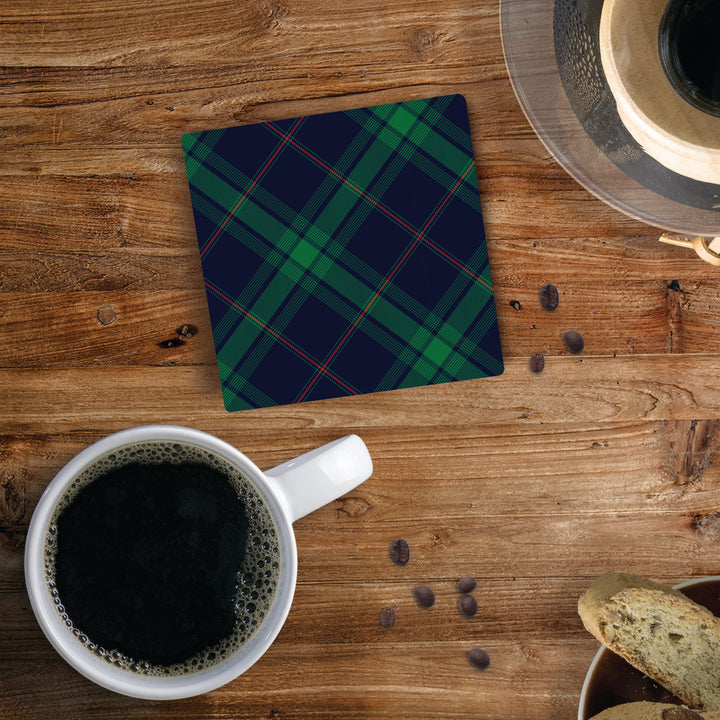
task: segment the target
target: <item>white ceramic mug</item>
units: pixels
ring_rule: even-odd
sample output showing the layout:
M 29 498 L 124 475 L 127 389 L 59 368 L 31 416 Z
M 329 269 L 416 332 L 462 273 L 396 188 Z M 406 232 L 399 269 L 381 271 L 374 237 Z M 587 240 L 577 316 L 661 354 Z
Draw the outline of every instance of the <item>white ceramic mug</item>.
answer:
M 231 445 L 213 436 L 197 430 L 176 426 L 152 425 L 125 430 L 102 439 L 75 456 L 53 479 L 42 496 L 34 512 L 28 531 L 25 554 L 26 585 L 33 610 L 43 631 L 53 646 L 70 665 L 97 684 L 121 694 L 146 699 L 174 699 L 193 696 L 215 689 L 241 675 L 265 653 L 279 632 L 288 614 L 294 593 L 297 570 L 297 552 L 292 524 L 297 519 L 343 495 L 367 479 L 372 474 L 372 462 L 366 446 L 357 435 L 349 435 L 264 472 Z M 269 610 L 253 635 L 235 652 L 220 662 L 195 673 L 165 677 L 143 675 L 116 667 L 86 649 L 72 634 L 58 612 L 48 586 L 44 565 L 45 541 L 57 503 L 73 480 L 100 458 L 120 448 L 148 442 L 172 442 L 198 447 L 221 458 L 236 468 L 249 480 L 265 502 L 275 522 L 280 552 L 280 567 L 277 588 Z

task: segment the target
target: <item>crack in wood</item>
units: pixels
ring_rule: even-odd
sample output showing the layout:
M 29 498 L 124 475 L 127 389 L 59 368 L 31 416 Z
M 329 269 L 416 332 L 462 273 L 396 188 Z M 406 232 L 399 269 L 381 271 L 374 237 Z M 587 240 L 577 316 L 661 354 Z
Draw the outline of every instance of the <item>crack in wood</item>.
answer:
M 189 339 L 198 334 L 198 329 L 196 326 L 189 324 L 185 324 L 175 330 L 176 336 L 158 343 L 158 347 L 166 349 L 179 347 L 185 344 Z
M 681 339 L 683 327 L 683 314 L 686 309 L 688 304 L 686 296 L 680 285 L 679 280 L 672 280 L 666 287 L 665 304 L 669 327 L 666 348 L 668 353 L 674 353 L 681 349 L 678 346 Z

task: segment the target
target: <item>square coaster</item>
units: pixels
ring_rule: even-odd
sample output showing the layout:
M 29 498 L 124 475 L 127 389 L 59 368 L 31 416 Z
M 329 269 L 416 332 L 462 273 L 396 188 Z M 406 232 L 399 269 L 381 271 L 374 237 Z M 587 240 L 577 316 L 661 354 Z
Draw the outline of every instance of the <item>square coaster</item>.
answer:
M 451 95 L 183 135 L 183 147 L 225 407 L 230 411 L 484 377 L 504 372 L 466 104 L 462 95 Z

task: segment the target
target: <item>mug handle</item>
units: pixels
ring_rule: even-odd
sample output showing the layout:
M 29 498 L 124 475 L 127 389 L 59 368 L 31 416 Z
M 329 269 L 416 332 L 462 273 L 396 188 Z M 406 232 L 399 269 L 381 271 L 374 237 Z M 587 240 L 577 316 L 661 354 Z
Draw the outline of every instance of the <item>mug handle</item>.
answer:
M 371 476 L 373 470 L 372 461 L 365 443 L 356 435 L 348 435 L 292 459 L 265 472 L 271 484 L 285 502 L 292 522 L 325 505 L 353 489 Z

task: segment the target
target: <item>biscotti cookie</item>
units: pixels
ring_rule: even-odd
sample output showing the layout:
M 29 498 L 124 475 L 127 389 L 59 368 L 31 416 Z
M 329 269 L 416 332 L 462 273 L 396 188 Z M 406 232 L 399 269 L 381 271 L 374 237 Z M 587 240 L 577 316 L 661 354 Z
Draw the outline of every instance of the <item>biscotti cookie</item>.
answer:
M 678 591 L 643 578 L 619 573 L 608 573 L 599 577 L 579 600 L 578 609 L 586 629 L 605 645 L 674 694 L 690 707 L 702 710 L 720 710 L 720 620 L 705 608 L 692 601 Z
M 609 708 L 593 716 L 590 720 L 720 720 L 720 714 L 713 711 L 703 712 L 692 710 L 687 707 L 664 703 L 659 703 L 642 701 L 627 703 Z

